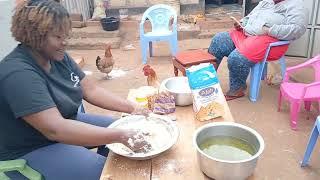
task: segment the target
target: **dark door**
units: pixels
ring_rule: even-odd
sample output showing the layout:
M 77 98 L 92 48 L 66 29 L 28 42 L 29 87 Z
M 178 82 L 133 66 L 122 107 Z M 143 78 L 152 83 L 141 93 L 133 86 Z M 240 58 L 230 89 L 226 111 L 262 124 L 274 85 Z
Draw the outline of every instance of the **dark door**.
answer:
M 246 15 L 250 13 L 252 9 L 258 5 L 259 1 L 262 1 L 260 0 L 245 0 L 245 7 L 244 5 L 245 12 L 244 10 L 245 14 Z

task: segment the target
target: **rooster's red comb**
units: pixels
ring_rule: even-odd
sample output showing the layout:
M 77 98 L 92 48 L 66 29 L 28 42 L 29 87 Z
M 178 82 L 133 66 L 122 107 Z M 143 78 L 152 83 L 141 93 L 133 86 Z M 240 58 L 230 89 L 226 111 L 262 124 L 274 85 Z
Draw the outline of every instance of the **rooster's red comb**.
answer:
M 145 70 L 151 68 L 151 66 L 149 65 L 145 65 L 143 68 L 143 70 Z

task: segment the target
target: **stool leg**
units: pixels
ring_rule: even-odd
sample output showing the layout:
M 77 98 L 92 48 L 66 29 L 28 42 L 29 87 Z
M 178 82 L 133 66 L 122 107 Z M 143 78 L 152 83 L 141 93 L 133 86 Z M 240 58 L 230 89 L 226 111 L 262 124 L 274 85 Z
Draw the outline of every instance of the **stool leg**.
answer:
M 182 71 L 183 76 L 186 76 L 186 70 L 184 68 Z
M 178 68 L 174 66 L 174 75 L 177 76 L 178 76 Z

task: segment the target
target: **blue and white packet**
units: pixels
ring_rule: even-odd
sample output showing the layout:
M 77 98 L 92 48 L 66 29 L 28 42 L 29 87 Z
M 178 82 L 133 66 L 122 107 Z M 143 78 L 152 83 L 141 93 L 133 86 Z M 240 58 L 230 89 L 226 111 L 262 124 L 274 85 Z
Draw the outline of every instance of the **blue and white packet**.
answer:
M 188 78 L 189 85 L 192 92 L 193 98 L 193 106 L 195 113 L 195 118 L 200 121 L 204 121 L 219 117 L 224 115 L 224 105 L 225 99 L 218 79 L 217 74 L 212 64 L 208 63 L 203 63 L 198 65 L 192 66 L 186 70 L 186 74 Z

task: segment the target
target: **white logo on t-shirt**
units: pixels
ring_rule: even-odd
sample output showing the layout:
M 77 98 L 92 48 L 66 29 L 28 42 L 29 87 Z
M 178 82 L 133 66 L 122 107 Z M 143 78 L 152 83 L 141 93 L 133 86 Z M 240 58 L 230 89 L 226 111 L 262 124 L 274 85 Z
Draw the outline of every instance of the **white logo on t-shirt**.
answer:
M 69 75 L 71 76 L 71 81 L 75 83 L 74 86 L 75 87 L 77 87 L 80 81 L 79 76 L 78 76 L 74 73 L 73 72 Z

